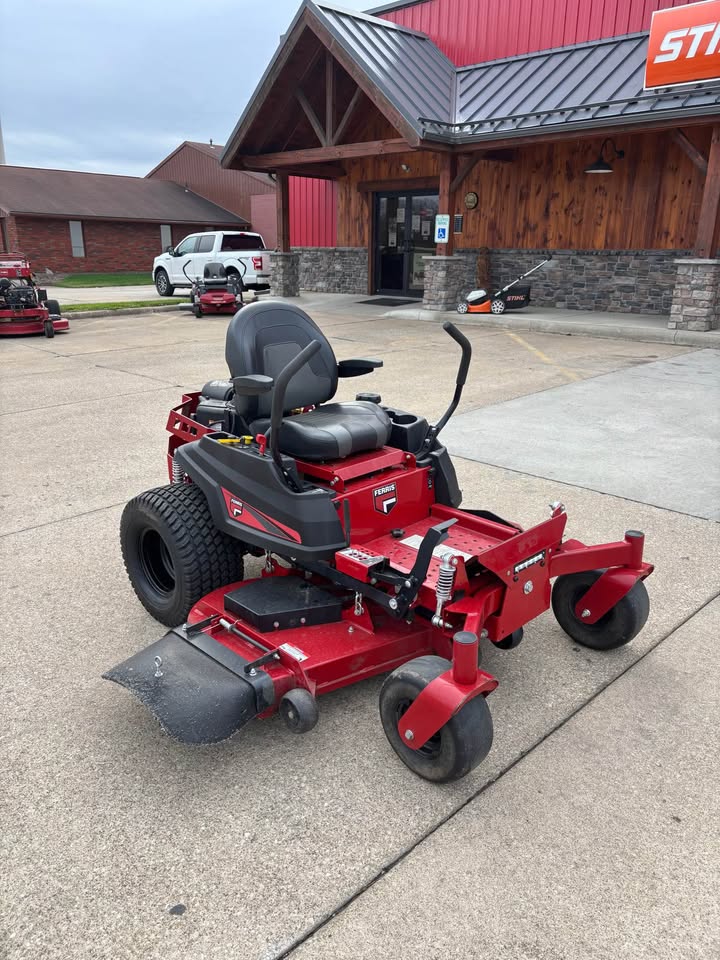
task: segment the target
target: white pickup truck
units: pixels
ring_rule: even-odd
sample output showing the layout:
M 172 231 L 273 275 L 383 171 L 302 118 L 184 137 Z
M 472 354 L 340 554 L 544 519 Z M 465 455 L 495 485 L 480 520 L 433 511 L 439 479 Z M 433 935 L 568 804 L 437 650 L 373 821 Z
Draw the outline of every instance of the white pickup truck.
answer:
M 155 258 L 153 265 L 153 277 L 157 291 L 162 296 L 172 296 L 176 287 L 190 288 L 192 279 L 202 278 L 205 265 L 210 262 L 219 262 L 223 264 L 228 274 L 236 273 L 242 278 L 246 289 L 268 289 L 270 279 L 270 260 L 262 238 L 259 234 L 242 231 L 212 231 L 189 235 L 175 247 L 169 246 L 164 253 Z

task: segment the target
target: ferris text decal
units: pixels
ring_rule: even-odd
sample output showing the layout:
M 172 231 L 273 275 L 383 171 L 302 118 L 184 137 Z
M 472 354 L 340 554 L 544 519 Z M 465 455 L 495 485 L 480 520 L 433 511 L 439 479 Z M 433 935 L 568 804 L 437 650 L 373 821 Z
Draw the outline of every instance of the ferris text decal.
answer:
M 720 79 L 720 0 L 706 0 L 702 2 L 653 12 L 645 76 L 645 89 L 650 88 L 707 81 Z
M 243 502 L 238 499 L 223 488 L 223 493 L 228 513 L 231 519 L 236 519 L 241 516 L 242 516 L 244 507 Z
M 375 509 L 384 514 L 389 514 L 397 502 L 396 484 L 392 483 L 373 490 L 373 500 Z

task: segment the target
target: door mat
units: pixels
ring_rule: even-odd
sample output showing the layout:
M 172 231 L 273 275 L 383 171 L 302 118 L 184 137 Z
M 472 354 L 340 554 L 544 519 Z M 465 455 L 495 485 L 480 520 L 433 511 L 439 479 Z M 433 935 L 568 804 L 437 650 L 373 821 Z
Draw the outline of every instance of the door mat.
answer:
M 359 304 L 367 304 L 383 306 L 400 306 L 410 304 L 421 304 L 421 299 L 401 299 L 386 297 L 379 297 L 366 300 L 358 301 Z

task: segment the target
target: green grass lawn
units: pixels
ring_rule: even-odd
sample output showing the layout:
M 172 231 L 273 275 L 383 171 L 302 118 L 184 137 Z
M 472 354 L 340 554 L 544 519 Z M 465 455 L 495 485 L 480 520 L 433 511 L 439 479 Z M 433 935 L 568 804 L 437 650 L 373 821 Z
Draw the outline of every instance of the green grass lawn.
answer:
M 116 310 L 130 308 L 153 306 L 169 306 L 189 302 L 185 299 L 173 298 L 163 298 L 163 301 L 156 300 L 129 301 L 123 302 L 113 302 L 91 303 L 75 304 L 61 307 L 61 314 L 83 311 L 106 310 Z
M 152 276 L 150 272 L 127 272 L 123 273 L 81 273 L 70 275 L 52 285 L 67 288 L 84 288 L 118 286 L 148 285 L 153 283 Z

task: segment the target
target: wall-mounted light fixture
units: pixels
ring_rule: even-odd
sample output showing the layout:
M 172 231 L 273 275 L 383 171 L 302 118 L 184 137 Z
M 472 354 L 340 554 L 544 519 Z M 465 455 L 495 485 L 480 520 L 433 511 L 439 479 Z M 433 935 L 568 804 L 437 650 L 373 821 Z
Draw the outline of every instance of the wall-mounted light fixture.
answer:
M 411 172 L 411 167 L 406 163 L 401 163 L 400 166 L 401 170 L 405 173 L 407 173 Z
M 596 161 L 587 166 L 584 171 L 587 174 L 610 174 L 614 171 L 611 163 L 606 160 L 604 155 L 607 145 L 611 145 L 613 153 L 612 160 L 621 159 L 625 156 L 625 151 L 617 149 L 614 140 L 606 137 L 601 146 L 599 155 Z

